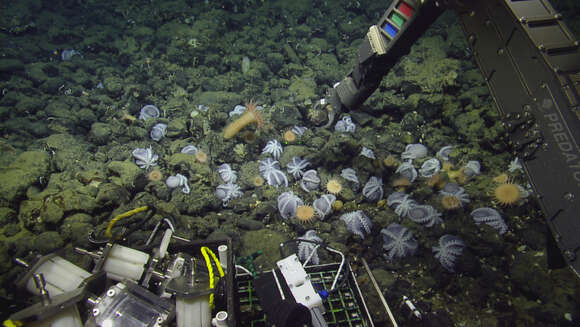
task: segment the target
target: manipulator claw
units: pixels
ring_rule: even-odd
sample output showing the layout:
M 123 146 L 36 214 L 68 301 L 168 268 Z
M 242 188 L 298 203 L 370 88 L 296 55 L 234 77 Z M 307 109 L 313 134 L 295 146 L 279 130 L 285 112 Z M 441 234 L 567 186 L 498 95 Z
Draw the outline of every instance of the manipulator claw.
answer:
M 329 116 L 329 122 L 325 127 L 330 126 L 334 120 L 334 118 L 339 116 L 343 112 L 345 112 L 359 108 L 362 103 L 370 96 L 376 87 L 367 87 L 364 85 L 357 86 L 351 76 L 348 76 L 334 85 L 333 88 L 329 89 L 325 98 L 320 101 L 325 100 L 330 105 Z
M 325 128 L 331 127 L 335 120 L 341 113 L 349 110 L 342 102 L 338 92 L 337 87 L 343 82 L 339 82 L 334 85 L 334 87 L 329 89 L 325 97 L 317 101 L 314 107 L 315 110 L 319 110 L 324 109 L 327 113 L 328 122 L 322 127 Z

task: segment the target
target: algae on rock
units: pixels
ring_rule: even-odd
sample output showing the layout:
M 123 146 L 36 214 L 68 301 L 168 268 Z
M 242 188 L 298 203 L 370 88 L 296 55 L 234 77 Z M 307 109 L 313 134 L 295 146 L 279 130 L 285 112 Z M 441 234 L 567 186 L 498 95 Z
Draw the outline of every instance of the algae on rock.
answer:
M 5 206 L 12 206 L 16 200 L 24 195 L 29 187 L 38 182 L 41 177 L 47 178 L 49 172 L 50 162 L 49 156 L 46 152 L 36 151 L 28 151 L 21 154 L 6 168 L 0 170 L 0 179 L 3 183 L 0 183 L 0 205 Z

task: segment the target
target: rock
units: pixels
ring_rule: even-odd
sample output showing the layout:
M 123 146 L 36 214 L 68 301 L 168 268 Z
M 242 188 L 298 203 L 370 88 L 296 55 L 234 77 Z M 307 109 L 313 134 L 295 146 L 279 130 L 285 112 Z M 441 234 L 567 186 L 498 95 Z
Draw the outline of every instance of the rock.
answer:
M 313 78 L 303 78 L 293 77 L 289 89 L 294 96 L 295 102 L 301 105 L 306 103 L 306 101 L 311 101 L 317 97 L 316 92 L 316 84 Z
M 17 235 L 22 229 L 20 225 L 15 223 L 13 223 L 5 225 L 3 232 L 3 235 L 6 237 L 11 237 Z
M 284 66 L 285 58 L 282 54 L 270 52 L 266 55 L 267 59 L 266 62 L 268 63 L 270 70 L 271 70 L 275 73 L 276 73 Z
M 61 236 L 65 239 L 70 239 L 74 246 L 88 246 L 88 233 L 94 229 L 92 224 L 93 218 L 87 214 L 79 213 L 65 218 L 63 223 L 61 227 Z
M 100 185 L 99 190 L 96 197 L 96 201 L 100 206 L 107 207 L 119 207 L 122 203 L 126 203 L 129 199 L 130 194 L 126 189 L 119 185 L 111 183 L 108 183 Z
M 254 262 L 258 269 L 261 270 L 271 269 L 276 266 L 276 262 L 280 259 L 279 244 L 289 239 L 283 234 L 279 232 L 267 229 L 262 229 L 260 230 L 246 232 L 242 237 L 242 241 L 243 247 L 241 251 L 241 256 L 248 256 L 253 254 L 258 251 L 262 251 L 262 254 L 255 259 Z
M 17 221 L 17 216 L 16 212 L 13 209 L 5 207 L 0 207 L 0 226 L 4 226 L 9 223 Z
M 8 168 L 0 170 L 0 180 L 3 180 L 0 184 L 0 205 L 6 206 L 14 202 L 25 194 L 26 189 L 38 181 L 40 177 L 48 175 L 50 161 L 48 153 L 39 151 L 29 151 L 21 154 L 16 158 Z
M 74 120 L 76 115 L 72 113 L 72 106 L 64 100 L 53 101 L 48 103 L 44 110 L 47 114 L 53 117 L 61 119 L 63 121 Z
M 24 65 L 20 60 L 16 59 L 0 59 L 0 73 L 9 73 L 22 70 L 24 69 Z
M 16 111 L 20 114 L 25 115 L 29 115 L 35 113 L 40 110 L 45 106 L 45 100 L 39 97 L 27 96 L 23 94 L 19 94 L 19 98 L 18 102 L 15 106 Z
M 545 269 L 546 259 L 545 254 L 540 251 L 531 251 L 521 252 L 516 255 L 510 268 L 510 273 L 511 281 L 529 297 L 533 297 L 535 298 L 553 295 L 554 290 L 550 284 L 545 282 L 551 278 L 548 274 L 549 272 Z
M 215 188 L 201 184 L 194 185 L 190 184 L 191 188 L 191 194 L 184 194 L 179 188 L 175 189 L 171 192 L 171 199 L 170 203 L 174 204 L 177 209 L 182 213 L 185 213 L 189 215 L 198 215 L 213 207 L 218 207 L 218 201 L 215 195 Z
M 156 196 L 157 198 L 161 200 L 166 201 L 170 200 L 171 196 L 171 190 L 165 185 L 165 181 L 164 180 L 162 181 L 156 181 L 148 182 L 150 183 L 146 186 L 145 191 Z
M 179 168 L 184 168 L 188 169 L 192 167 L 193 166 L 197 166 L 199 163 L 195 157 L 194 155 L 181 153 L 177 153 L 172 155 L 171 155 L 168 160 L 168 165 L 174 169 Z
M 54 196 L 55 200 L 62 199 L 62 209 L 66 212 L 81 212 L 90 213 L 98 207 L 97 203 L 95 199 L 91 196 L 83 193 L 79 191 L 79 189 L 74 190 L 68 189 L 61 192 Z
M 60 248 L 64 245 L 64 241 L 56 231 L 48 231 L 42 233 L 34 238 L 32 241 L 33 248 L 40 254 L 47 254 L 52 252 Z
M 25 200 L 20 203 L 19 213 L 18 217 L 25 227 L 31 230 L 35 230 L 36 226 L 42 222 L 41 214 L 42 208 L 42 201 L 34 200 Z
M 372 272 L 381 289 L 385 290 L 389 289 L 393 286 L 396 281 L 396 278 L 393 273 L 387 271 L 382 269 L 374 269 Z
M 70 170 L 77 171 L 78 167 L 87 165 L 91 158 L 91 151 L 89 150 L 90 144 L 85 142 L 78 137 L 64 133 L 60 134 L 54 134 L 41 140 L 53 153 L 53 159 L 56 165 L 57 169 L 61 171 Z
M 51 224 L 57 224 L 61 221 L 64 216 L 64 211 L 62 205 L 62 201 L 60 201 L 60 198 L 53 197 L 49 197 L 45 203 L 42 209 L 41 213 L 41 217 L 42 221 Z
M 139 177 L 143 175 L 143 171 L 137 165 L 132 162 L 126 161 L 111 161 L 107 166 L 107 171 L 110 179 L 113 183 L 123 187 L 129 190 L 135 189 L 135 185 Z
M 167 129 L 167 137 L 180 137 L 187 134 L 187 129 L 186 120 L 182 119 L 174 119 L 169 122 Z
M 106 77 L 103 81 L 103 85 L 107 94 L 113 98 L 115 98 L 119 96 L 123 93 L 123 88 L 124 82 L 121 78 L 114 76 L 109 76 L 111 77 Z
M 190 185 L 195 182 L 201 180 L 205 181 L 210 179 L 211 174 L 211 170 L 207 164 L 201 163 L 198 161 L 194 155 L 187 154 L 181 153 L 177 153 L 170 156 L 167 162 L 172 171 L 178 171 L 187 172 L 186 176 L 189 178 Z
M 45 71 L 45 63 L 38 62 L 36 63 L 32 63 L 28 65 L 27 66 L 27 74 L 28 78 L 29 78 L 37 84 L 41 84 L 49 79 L 49 77 Z
M 10 255 L 8 248 L 4 242 L 0 242 L 0 274 L 4 275 L 4 273 L 14 267 L 13 260 L 13 259 Z
M 108 124 L 99 122 L 92 123 L 91 129 L 89 133 L 89 139 L 93 142 L 98 145 L 104 145 L 109 142 L 112 135 L 112 129 Z
M 264 224 L 262 222 L 246 218 L 240 218 L 237 225 L 242 229 L 247 230 L 260 230 L 260 229 L 264 228 Z

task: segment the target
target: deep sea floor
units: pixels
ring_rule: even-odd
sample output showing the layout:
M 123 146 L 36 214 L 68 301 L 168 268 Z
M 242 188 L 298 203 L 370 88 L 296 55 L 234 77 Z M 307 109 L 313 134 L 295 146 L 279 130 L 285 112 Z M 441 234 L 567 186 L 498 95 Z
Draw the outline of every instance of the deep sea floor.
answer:
M 279 258 L 278 244 L 302 236 L 317 237 L 350 256 L 378 327 L 386 324 L 387 317 L 361 267 L 360 258 L 366 258 L 400 325 L 418 325 L 401 299 L 408 296 L 425 317 L 444 326 L 574 326 L 580 318 L 580 279 L 566 268 L 552 270 L 547 267 L 546 223 L 527 178 L 506 144 L 500 118 L 454 14 L 443 14 L 391 71 L 359 111 L 340 113 L 329 123 L 329 110 L 317 101 L 352 68 L 362 37 L 388 6 L 374 1 L 266 1 L 166 1 L 94 0 L 26 1 L 6 0 L 0 7 L 0 295 L 12 300 L 17 294 L 12 281 L 25 270 L 14 263 L 15 257 L 30 261 L 36 256 L 60 250 L 67 259 L 82 266 L 88 259 L 74 253 L 74 247 L 91 248 L 90 231 L 101 238 L 113 217 L 144 205 L 156 210 L 154 215 L 138 213 L 111 229 L 125 246 L 143 244 L 157 223 L 167 217 L 173 222 L 177 235 L 190 239 L 231 237 L 238 257 L 262 251 L 255 261 L 257 269 L 270 270 Z M 554 1 L 575 34 L 580 36 L 579 5 L 573 1 Z M 335 258 L 320 252 L 321 263 Z

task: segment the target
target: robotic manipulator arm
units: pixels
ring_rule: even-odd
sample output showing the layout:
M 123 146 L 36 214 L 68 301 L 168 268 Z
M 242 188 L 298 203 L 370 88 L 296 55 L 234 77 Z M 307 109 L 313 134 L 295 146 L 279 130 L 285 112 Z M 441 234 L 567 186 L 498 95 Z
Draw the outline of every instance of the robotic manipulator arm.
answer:
M 440 15 L 445 9 L 432 0 L 419 5 L 419 1 L 394 1 L 381 18 L 379 23 L 370 27 L 360 47 L 354 68 L 343 80 L 337 83 L 329 91 L 327 98 L 335 113 L 356 109 L 376 90 L 382 79 L 403 55 L 408 54 L 411 46 Z
M 411 46 L 447 8 L 455 11 L 461 23 L 474 58 L 489 88 L 510 139 L 509 143 L 514 153 L 521 161 L 544 214 L 550 231 L 548 244 L 555 243 L 560 251 L 555 251 L 580 277 L 580 176 L 580 46 L 547 0 L 523 0 L 519 1 L 501 0 L 394 0 L 376 25 L 370 27 L 360 47 L 354 67 L 346 77 L 329 90 L 325 99 L 330 103 L 333 117 L 345 111 L 357 109 L 378 87 L 382 79 L 402 56 L 408 54 Z

